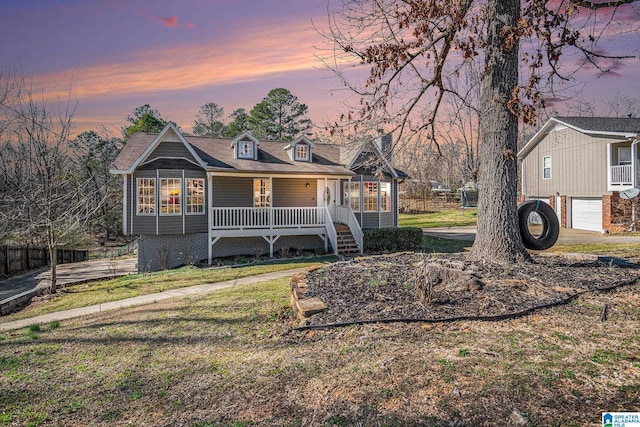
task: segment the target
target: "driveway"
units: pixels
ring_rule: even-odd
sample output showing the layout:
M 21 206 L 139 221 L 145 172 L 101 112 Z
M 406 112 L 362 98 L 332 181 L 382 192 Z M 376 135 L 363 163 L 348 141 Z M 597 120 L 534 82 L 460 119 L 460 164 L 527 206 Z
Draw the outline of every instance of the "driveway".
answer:
M 611 234 L 605 234 L 588 231 L 572 229 L 561 229 L 559 238 L 557 243 L 569 244 L 625 243 L 633 243 L 640 244 L 640 236 L 635 236 Z M 453 240 L 468 241 L 474 241 L 477 230 L 475 226 L 463 226 L 461 227 L 439 227 L 422 229 L 425 235 Z
M 57 284 L 62 285 L 109 277 L 118 276 L 135 273 L 137 272 L 137 258 L 128 258 L 130 259 L 112 260 L 96 260 L 67 264 L 58 265 L 57 272 Z M 32 290 L 39 286 L 47 286 L 50 282 L 50 270 L 47 268 L 32 271 L 0 281 L 0 305 L 6 301 L 14 298 L 19 295 Z

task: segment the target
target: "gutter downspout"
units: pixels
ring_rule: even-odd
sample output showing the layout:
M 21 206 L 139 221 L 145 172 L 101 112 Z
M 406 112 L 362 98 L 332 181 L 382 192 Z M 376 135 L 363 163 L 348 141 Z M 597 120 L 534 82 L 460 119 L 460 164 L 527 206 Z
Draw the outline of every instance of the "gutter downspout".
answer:
M 637 145 L 640 141 L 638 140 L 638 136 L 636 136 L 633 140 L 631 145 L 632 157 L 632 171 L 633 183 L 633 187 L 636 188 L 638 187 L 638 178 L 637 174 L 638 170 L 638 160 Z

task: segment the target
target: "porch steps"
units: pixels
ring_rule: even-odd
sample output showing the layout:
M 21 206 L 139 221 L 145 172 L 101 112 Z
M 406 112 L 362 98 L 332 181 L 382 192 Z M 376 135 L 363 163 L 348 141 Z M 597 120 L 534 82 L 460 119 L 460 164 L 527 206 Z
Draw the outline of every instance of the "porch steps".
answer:
M 359 254 L 360 252 L 358 245 L 351 232 L 348 226 L 341 224 L 334 223 L 337 235 L 337 249 L 339 254 L 344 255 L 352 255 Z

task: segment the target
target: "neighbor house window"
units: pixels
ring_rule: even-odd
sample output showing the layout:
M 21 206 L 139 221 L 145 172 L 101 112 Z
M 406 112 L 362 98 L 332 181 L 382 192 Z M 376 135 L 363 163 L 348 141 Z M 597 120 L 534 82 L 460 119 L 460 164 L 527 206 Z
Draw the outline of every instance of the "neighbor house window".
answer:
M 364 208 L 364 212 L 378 212 L 378 182 L 364 182 L 363 196 Z
M 547 156 L 543 157 L 543 179 L 550 179 L 551 177 L 551 156 Z
M 345 182 L 343 188 L 343 206 L 350 206 L 353 212 L 360 212 L 360 182 Z
M 155 215 L 156 212 L 155 207 L 155 178 L 137 178 L 137 215 Z
M 254 179 L 254 207 L 270 207 L 270 179 Z
M 186 196 L 186 214 L 204 214 L 204 203 L 205 199 L 204 194 L 204 179 L 187 179 Z
M 254 152 L 253 154 L 254 146 L 253 148 L 254 144 L 253 141 L 245 140 L 243 140 L 238 143 L 238 157 L 248 159 L 246 158 L 253 159 L 254 157 Z
M 378 185 L 380 185 L 380 212 L 391 212 L 391 183 L 386 182 L 382 182 Z
M 181 214 L 181 179 L 175 178 L 161 178 L 160 205 L 161 209 L 160 211 L 161 215 L 177 215 Z
M 619 147 L 618 150 L 618 165 L 631 165 L 632 163 L 632 156 L 631 147 Z
M 295 160 L 309 160 L 309 147 L 305 144 L 298 144 L 296 145 L 295 154 Z

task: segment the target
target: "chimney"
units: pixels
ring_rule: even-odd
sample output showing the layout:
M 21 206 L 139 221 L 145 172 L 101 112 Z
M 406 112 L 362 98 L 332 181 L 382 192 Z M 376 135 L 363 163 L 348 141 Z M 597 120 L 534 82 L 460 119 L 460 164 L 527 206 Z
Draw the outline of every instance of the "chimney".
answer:
M 387 133 L 389 134 L 383 135 L 379 138 L 380 142 L 379 146 L 383 154 L 388 161 L 391 162 L 393 161 L 393 140 L 392 133 Z

